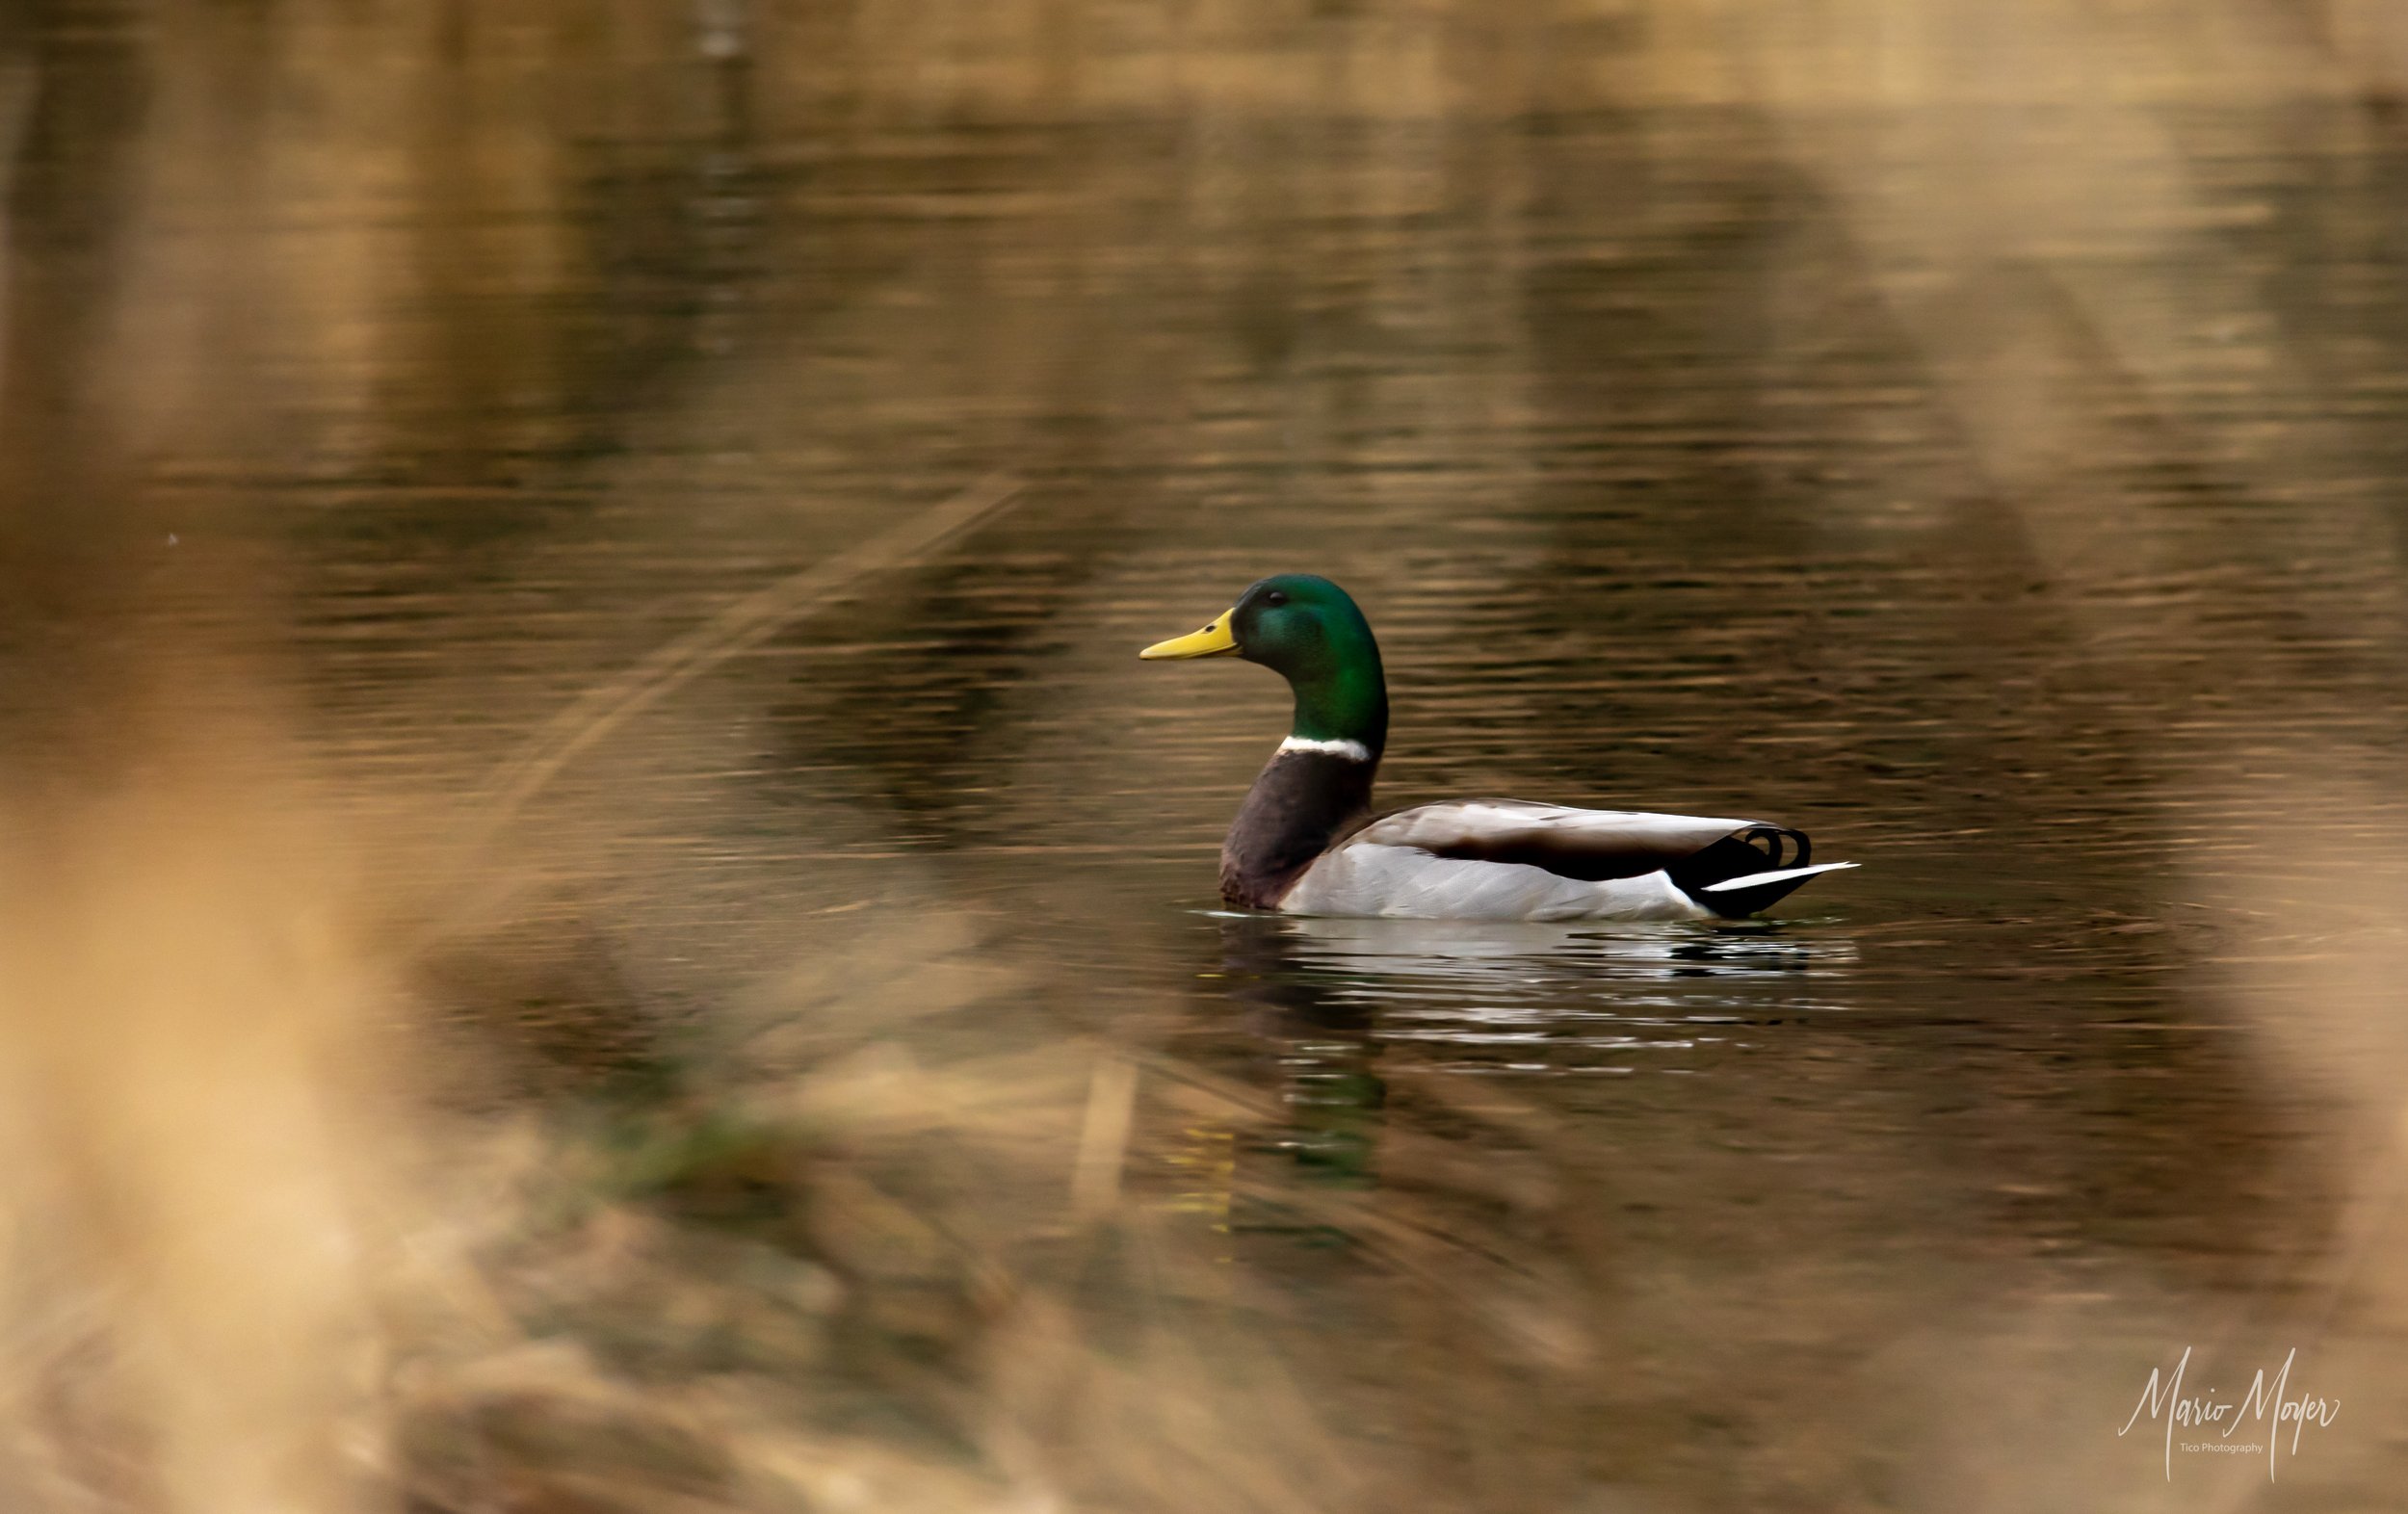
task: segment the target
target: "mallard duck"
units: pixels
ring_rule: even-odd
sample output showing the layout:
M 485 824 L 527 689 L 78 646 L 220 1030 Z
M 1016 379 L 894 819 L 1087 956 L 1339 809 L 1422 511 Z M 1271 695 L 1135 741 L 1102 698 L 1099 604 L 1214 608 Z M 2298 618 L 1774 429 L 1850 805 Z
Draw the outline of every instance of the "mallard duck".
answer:
M 1296 696 L 1293 729 L 1256 779 L 1223 843 L 1220 873 L 1221 897 L 1232 906 L 1315 916 L 1555 921 L 1741 918 L 1765 908 L 1818 874 L 1855 864 L 1812 864 L 1809 839 L 1802 831 L 1759 821 L 1573 808 L 1507 799 L 1480 798 L 1426 804 L 1373 818 L 1370 799 L 1389 723 L 1382 660 L 1367 619 L 1347 591 L 1322 577 L 1290 574 L 1262 579 L 1201 630 L 1143 648 L 1146 661 L 1236 655 L 1282 673 Z

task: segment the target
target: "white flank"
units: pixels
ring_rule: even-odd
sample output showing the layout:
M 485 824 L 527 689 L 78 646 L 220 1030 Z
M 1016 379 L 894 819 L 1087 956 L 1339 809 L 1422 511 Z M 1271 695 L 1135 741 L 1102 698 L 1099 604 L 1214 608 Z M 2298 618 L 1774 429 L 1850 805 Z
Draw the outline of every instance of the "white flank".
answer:
M 1434 857 L 1420 848 L 1365 843 L 1356 839 L 1320 857 L 1279 901 L 1280 912 L 1296 915 L 1506 921 L 1712 919 L 1714 912 L 1680 891 L 1662 872 L 1594 882 L 1564 877 L 1529 865 Z
M 1703 886 L 1700 892 L 1723 892 L 1754 887 L 1860 866 L 1850 861 L 1756 873 Z
M 1461 842 L 1520 837 L 1532 840 L 1554 837 L 1593 842 L 1602 848 L 1635 846 L 1677 854 L 1701 848 L 1756 822 L 1749 820 L 1581 809 L 1505 799 L 1472 799 L 1421 805 L 1387 817 L 1359 833 L 1360 839 L 1439 850 Z
M 1284 740 L 1278 748 L 1279 752 L 1303 752 L 1333 756 L 1358 762 L 1367 762 L 1371 760 L 1370 750 L 1364 744 L 1350 740 L 1313 740 L 1291 735 Z

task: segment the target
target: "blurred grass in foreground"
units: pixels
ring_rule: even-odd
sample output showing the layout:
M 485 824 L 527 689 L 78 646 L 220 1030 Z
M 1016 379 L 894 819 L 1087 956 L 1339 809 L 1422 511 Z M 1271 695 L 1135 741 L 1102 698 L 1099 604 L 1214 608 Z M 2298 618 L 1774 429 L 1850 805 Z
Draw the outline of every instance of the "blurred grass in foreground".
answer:
M 1984 1300 L 1827 1383 L 1781 1355 L 1826 1314 L 1901 1307 L 1807 1267 L 1735 1312 L 1708 1309 L 1712 1233 L 1677 1275 L 1624 1269 L 1601 1172 L 1680 1154 L 1584 1150 L 1545 1107 L 1482 1082 L 1396 1067 L 1388 1096 L 1469 1144 L 1393 1125 L 1366 1188 L 1350 1072 L 1319 1083 L 1315 1185 L 1271 1185 L 1241 1158 L 1293 1133 L 1294 1109 L 1148 1041 L 1155 990 L 1084 1008 L 1116 1034 L 1068 1032 L 996 914 L 932 887 L 795 920 L 772 966 L 706 1000 L 629 968 L 619 938 L 649 927 L 594 858 L 642 854 L 641 827 L 602 782 L 468 863 L 428 842 L 457 828 L 458 770 L 361 773 L 286 660 L 282 554 L 169 535 L 269 478 L 408 479 L 420 509 L 498 509 L 536 459 L 607 495 L 723 468 L 722 440 L 849 394 L 841 360 L 782 375 L 685 364 L 750 317 L 739 301 L 594 332 L 665 262 L 739 295 L 746 144 L 867 143 L 933 122 L 1027 123 L 1160 110 L 1185 151 L 1195 223 L 1245 223 L 1264 196 L 1412 220 L 1430 177 L 1400 119 L 1488 124 L 1653 106 L 1742 108 L 1832 204 L 1881 314 L 1921 353 L 2044 569 L 2081 582 L 2145 561 L 2157 539 L 2075 489 L 2098 419 L 2065 376 L 2098 377 L 2235 478 L 2279 494 L 2298 458 L 2364 439 L 2329 415 L 2264 432 L 2222 427 L 2220 404 L 2316 387 L 2208 336 L 2192 278 L 2153 238 L 2207 215 L 2158 106 L 2363 101 L 2350 131 L 2385 131 L 2408 49 L 2385 6 L 1839 7 L 1814 23 L 1685 3 L 1191 8 L 1183 20 L 1099 6 L 116 6 L 48 3 L 6 17 L 0 142 L 11 146 L 5 390 L 7 735 L 0 761 L 0 1157 L 8 1168 L 0 1505 L 14 1510 L 1232 1510 L 1839 1506 L 2027 1508 L 2112 1481 L 2123 1508 L 2165 1507 L 2090 1419 L 2033 1417 L 2000 1434 L 1988 1388 L 2107 1354 L 2065 1299 Z M 2387 1423 L 2382 1327 L 2396 1329 L 2401 1048 L 2388 1031 L 2407 887 L 2382 836 L 2219 833 L 2240 959 L 2315 952 L 2226 986 L 2281 1076 L 2334 1088 L 2352 1201 L 2317 1302 L 2369 1332 L 2332 1354 L 2361 1423 Z M 974 332 L 936 319 L 862 435 L 805 435 L 797 450 L 868 477 L 914 467 L 893 436 L 979 428 L 1023 386 L 1090 388 L 1133 434 L 1190 399 L 1139 352 L 985 306 Z M 869 297 L 896 216 L 928 206 L 905 184 L 809 226 L 834 304 Z M 1426 306 L 1411 261 L 1274 242 L 1195 282 L 1223 294 L 1313 267 Z M 695 148 L 703 215 L 632 170 L 602 217 L 584 211 L 589 133 Z M 1283 136 L 1369 130 L 1375 172 L 1264 188 Z M 2273 808 L 2384 811 L 2358 777 L 2263 754 Z M 2143 710 L 2127 731 L 2176 802 L 2228 788 L 2218 753 L 2184 753 Z M 1060 192 L 1102 286 L 1152 210 Z M 554 712 L 430 673 L 437 692 L 480 693 L 453 767 Z M 847 545 L 877 500 L 798 501 L 796 537 Z M 2373 1431 L 2322 1449 L 2331 1475 L 2383 1486 L 2385 1443 Z M 1320 1292 L 1282 1285 L 1338 1244 L 1376 1265 Z M 2127 259 L 2066 257 L 2055 235 L 2075 224 L 2129 237 Z M 784 818 L 833 836 L 884 823 L 824 798 Z M 547 695 L 617 672 L 610 646 L 548 670 Z M 1442 321 L 1493 326 L 1484 286 L 1439 289 Z M 2121 1277 L 2136 1337 L 2177 1283 Z M 1274 1263 L 1237 1264 L 1233 1228 L 1297 1239 Z M 1267 363 L 1296 338 L 1273 300 L 1250 339 Z M 1815 276 L 1765 311 L 1816 326 Z M 1656 1460 L 1603 1465 L 1606 1423 Z M 1764 1351 L 1725 1379 L 1715 1343 Z M 2335 349 L 2335 390 L 2371 359 Z
M 1037 1509 L 1076 1501 L 1114 1507 L 1312 1508 L 1323 1496 L 1286 1480 L 1327 1451 L 1273 1357 L 1232 1320 L 1207 1227 L 1119 1196 L 1132 1081 L 1095 1045 L 999 1049 L 967 1024 L 1015 987 L 941 911 L 858 920 L 808 947 L 800 966 L 695 1028 L 657 1027 L 626 1057 L 550 1042 L 510 994 L 527 953 L 482 960 L 474 939 L 444 949 L 432 1000 L 409 985 L 415 967 L 380 950 L 373 849 L 314 808 L 306 767 L 263 721 L 229 723 L 221 668 L 185 664 L 157 706 L 116 709 L 106 722 L 141 751 L 119 774 L 52 775 L 50 803 L 26 804 L 39 778 L 12 772 L 0 978 L 11 1170 L 9 1434 L 0 1493 L 10 1508 L 686 1508 Z M 543 1100 L 494 1102 L 489 1068 L 519 1055 L 571 1078 Z M 1170 1100 L 1225 1128 L 1263 1111 L 1188 1083 Z M 1080 1308 L 1089 1292 L 1116 1300 L 1105 1319 Z

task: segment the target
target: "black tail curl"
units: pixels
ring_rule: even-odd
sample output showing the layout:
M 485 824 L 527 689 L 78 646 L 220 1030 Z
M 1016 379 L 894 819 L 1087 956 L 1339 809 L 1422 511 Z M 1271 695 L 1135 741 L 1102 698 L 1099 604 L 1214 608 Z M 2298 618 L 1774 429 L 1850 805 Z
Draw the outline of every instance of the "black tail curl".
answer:
M 1698 904 L 1727 918 L 1742 918 L 1763 909 L 1803 884 L 1807 878 L 1791 878 L 1724 893 L 1706 892 L 1714 884 L 1754 874 L 1809 866 L 1812 853 L 1810 838 L 1800 830 L 1768 824 L 1755 824 L 1717 841 L 1665 870 L 1672 882 Z

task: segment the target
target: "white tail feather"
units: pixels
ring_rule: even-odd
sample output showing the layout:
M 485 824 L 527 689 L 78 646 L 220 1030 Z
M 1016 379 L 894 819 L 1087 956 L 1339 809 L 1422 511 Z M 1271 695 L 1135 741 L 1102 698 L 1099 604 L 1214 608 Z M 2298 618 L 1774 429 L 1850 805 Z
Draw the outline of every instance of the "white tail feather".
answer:
M 1726 892 L 1800 878 L 1831 871 L 1853 868 L 1860 865 L 1850 862 L 1840 862 L 1755 873 L 1703 886 L 1699 892 Z

